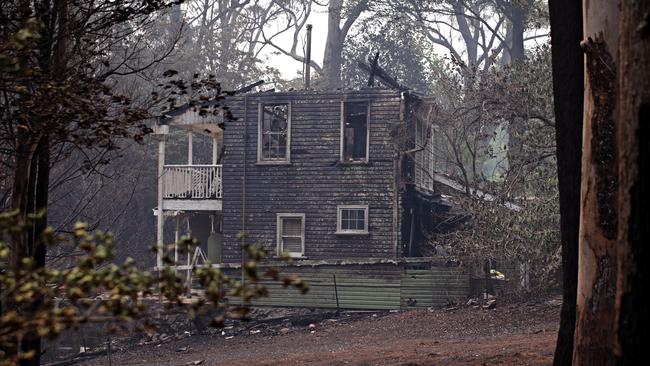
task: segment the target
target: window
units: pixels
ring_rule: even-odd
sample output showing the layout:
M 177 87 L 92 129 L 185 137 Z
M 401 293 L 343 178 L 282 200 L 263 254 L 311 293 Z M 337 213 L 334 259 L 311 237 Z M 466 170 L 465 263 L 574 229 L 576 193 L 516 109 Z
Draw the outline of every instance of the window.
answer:
M 346 162 L 368 162 L 369 138 L 369 131 L 368 127 L 369 117 L 369 105 L 366 100 L 361 102 L 342 102 L 341 135 L 341 161 Z
M 302 257 L 304 253 L 305 225 L 305 214 L 296 214 L 282 213 L 277 215 L 277 241 L 278 255 L 285 251 L 290 257 Z
M 259 104 L 259 110 L 258 133 L 258 163 L 287 163 L 290 159 L 290 105 L 287 103 L 279 104 Z
M 368 205 L 346 205 L 344 206 L 338 206 L 337 223 L 337 233 L 342 234 L 368 234 Z

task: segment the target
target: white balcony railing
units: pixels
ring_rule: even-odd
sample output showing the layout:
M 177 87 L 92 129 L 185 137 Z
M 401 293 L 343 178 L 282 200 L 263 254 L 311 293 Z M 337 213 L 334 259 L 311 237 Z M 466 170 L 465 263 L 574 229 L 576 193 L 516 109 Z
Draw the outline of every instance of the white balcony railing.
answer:
M 222 165 L 165 165 L 162 176 L 164 189 L 164 199 L 222 199 Z

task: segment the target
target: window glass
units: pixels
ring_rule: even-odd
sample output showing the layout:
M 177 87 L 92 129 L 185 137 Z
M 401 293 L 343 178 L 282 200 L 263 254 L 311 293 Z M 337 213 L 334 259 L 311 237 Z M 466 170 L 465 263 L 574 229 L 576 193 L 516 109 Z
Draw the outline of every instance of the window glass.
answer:
M 302 229 L 302 222 L 301 218 L 283 218 L 283 236 L 294 236 L 300 237 Z
M 287 160 L 287 150 L 289 118 L 289 108 L 288 104 L 268 104 L 262 106 L 262 112 L 260 134 L 260 160 L 265 161 L 279 161 Z
M 367 208 L 363 207 L 357 207 L 353 208 L 349 207 L 339 207 L 339 228 L 341 232 L 366 232 L 367 230 L 366 215 L 367 217 Z
M 280 232 L 279 237 L 280 242 L 279 247 L 280 252 L 288 252 L 290 255 L 299 256 L 303 254 L 303 243 L 304 239 L 303 222 L 303 217 L 286 216 L 284 217 L 278 217 L 280 223 L 279 228 Z
M 344 102 L 343 136 L 343 161 L 367 161 L 368 113 L 368 102 Z

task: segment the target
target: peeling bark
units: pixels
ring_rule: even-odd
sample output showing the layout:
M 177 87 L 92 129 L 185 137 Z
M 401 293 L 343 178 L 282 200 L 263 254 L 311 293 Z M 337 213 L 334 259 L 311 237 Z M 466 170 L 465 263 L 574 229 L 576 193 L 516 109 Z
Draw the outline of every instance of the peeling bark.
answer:
M 590 37 L 582 44 L 586 54 L 586 65 L 590 88 L 591 98 L 593 106 L 590 124 L 591 134 L 591 163 L 595 168 L 595 186 L 596 190 L 598 223 L 606 239 L 615 239 L 617 228 L 617 211 L 616 202 L 617 180 L 616 141 L 614 120 L 615 98 L 616 66 L 612 57 L 602 39 L 597 38 L 593 41 Z
M 585 77 L 582 168 L 581 177 L 581 210 L 577 299 L 577 314 L 573 360 L 573 365 L 611 365 L 613 361 L 612 344 L 614 337 L 612 330 L 614 323 L 614 306 L 616 287 L 616 265 L 617 251 L 615 234 L 616 230 L 616 193 L 617 181 L 615 163 L 616 148 L 615 143 L 614 118 L 616 111 L 616 53 L 618 42 L 618 19 L 616 5 L 604 0 L 583 1 L 584 33 L 587 39 L 581 43 L 585 53 Z
M 650 204 L 647 193 L 650 150 L 648 146 L 650 111 L 650 5 L 647 1 L 625 0 L 615 4 L 599 1 L 584 1 L 585 31 L 595 38 L 585 41 L 587 73 L 584 142 L 582 201 L 578 303 L 578 320 L 575 337 L 574 365 L 642 365 L 646 359 L 644 343 L 650 335 L 648 324 L 650 317 L 648 303 L 650 290 L 647 283 L 650 256 L 647 248 L 650 217 L 646 208 Z

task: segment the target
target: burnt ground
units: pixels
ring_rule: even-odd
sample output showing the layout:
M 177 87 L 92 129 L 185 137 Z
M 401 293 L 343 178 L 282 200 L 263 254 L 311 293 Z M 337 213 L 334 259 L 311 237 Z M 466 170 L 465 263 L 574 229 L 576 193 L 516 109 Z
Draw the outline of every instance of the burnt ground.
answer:
M 335 318 L 326 313 L 318 323 L 305 324 L 313 315 L 303 313 L 283 321 L 276 317 L 270 322 L 235 326 L 209 334 L 187 336 L 181 339 L 170 337 L 165 341 L 152 340 L 122 345 L 122 349 L 112 353 L 111 360 L 114 365 L 352 365 L 551 365 L 559 319 L 560 300 L 555 298 L 544 301 L 499 305 L 493 310 L 465 306 L 455 309 L 437 309 L 384 313 L 347 313 Z M 84 365 L 108 365 L 108 356 L 101 356 L 89 361 Z

